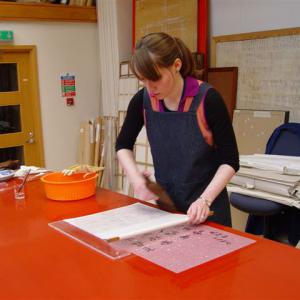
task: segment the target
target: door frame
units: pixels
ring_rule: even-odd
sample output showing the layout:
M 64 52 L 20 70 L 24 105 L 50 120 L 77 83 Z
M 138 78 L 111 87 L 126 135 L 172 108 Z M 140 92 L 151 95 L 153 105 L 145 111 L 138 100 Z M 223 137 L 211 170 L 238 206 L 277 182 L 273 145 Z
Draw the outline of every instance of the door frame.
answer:
M 7 53 L 24 53 L 29 55 L 29 78 L 30 84 L 29 95 L 33 111 L 38 112 L 35 117 L 33 121 L 34 125 L 34 134 L 36 138 L 37 143 L 37 147 L 39 154 L 40 166 L 43 167 L 45 166 L 43 137 L 41 115 L 40 101 L 39 90 L 38 73 L 37 62 L 37 51 L 36 46 L 32 45 L 0 45 L 0 53 L 4 54 Z

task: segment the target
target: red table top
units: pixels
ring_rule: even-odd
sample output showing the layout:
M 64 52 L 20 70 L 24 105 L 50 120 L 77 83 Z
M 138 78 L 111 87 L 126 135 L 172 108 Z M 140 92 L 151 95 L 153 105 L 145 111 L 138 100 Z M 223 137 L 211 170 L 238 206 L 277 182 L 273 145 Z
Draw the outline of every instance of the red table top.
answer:
M 0 299 L 143 299 L 252 299 L 299 299 L 300 251 L 292 247 L 240 232 L 219 225 L 215 226 L 237 234 L 257 239 L 256 243 L 244 248 L 184 272 L 176 274 L 134 255 L 118 260 L 112 260 L 73 240 L 49 227 L 47 223 L 64 219 L 93 213 L 133 203 L 135 199 L 103 189 L 98 190 L 96 196 L 79 201 L 63 202 L 48 200 L 45 196 L 42 184 L 39 180 L 26 183 L 25 189 L 27 196 L 25 201 L 15 202 L 12 189 L 0 190 Z

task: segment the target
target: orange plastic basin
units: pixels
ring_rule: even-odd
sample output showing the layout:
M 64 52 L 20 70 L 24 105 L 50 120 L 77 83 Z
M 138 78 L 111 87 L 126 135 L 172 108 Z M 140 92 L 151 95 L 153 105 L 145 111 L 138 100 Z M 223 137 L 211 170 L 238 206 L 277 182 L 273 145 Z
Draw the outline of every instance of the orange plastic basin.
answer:
M 86 174 L 88 173 L 79 173 L 71 175 L 64 175 L 60 172 L 55 172 L 44 175 L 41 179 L 43 183 L 47 198 L 54 200 L 61 201 L 68 201 L 84 199 L 93 195 L 96 193 L 96 180 L 98 175 L 95 173 Z

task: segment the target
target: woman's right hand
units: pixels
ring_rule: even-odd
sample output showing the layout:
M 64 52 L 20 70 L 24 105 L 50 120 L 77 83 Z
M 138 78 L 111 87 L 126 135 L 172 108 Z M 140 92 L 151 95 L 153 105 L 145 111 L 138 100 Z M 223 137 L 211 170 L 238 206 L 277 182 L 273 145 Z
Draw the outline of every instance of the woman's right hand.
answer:
M 147 188 L 147 182 L 145 177 L 149 177 L 150 173 L 146 172 L 142 172 L 138 168 L 134 159 L 134 155 L 132 151 L 127 149 L 121 149 L 117 151 L 117 156 L 121 165 L 124 169 L 129 181 L 133 187 L 136 198 L 137 197 L 142 200 L 148 201 L 151 200 L 155 200 L 159 198 Z
M 159 198 L 147 188 L 146 181 L 145 177 L 142 174 L 141 177 L 137 178 L 133 183 L 134 192 L 136 197 L 142 200 L 148 201 L 151 200 L 156 200 Z

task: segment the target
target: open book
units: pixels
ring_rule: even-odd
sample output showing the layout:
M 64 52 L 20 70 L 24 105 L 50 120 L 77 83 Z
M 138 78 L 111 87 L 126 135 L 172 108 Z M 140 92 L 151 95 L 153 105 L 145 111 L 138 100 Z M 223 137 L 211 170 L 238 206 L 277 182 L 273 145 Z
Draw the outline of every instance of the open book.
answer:
M 171 213 L 139 203 L 130 205 L 102 212 L 97 213 L 76 218 L 62 220 L 68 223 L 99 238 L 110 241 L 127 238 L 137 235 L 168 227 L 170 226 L 177 225 L 187 222 L 189 216 L 182 214 L 177 214 Z

